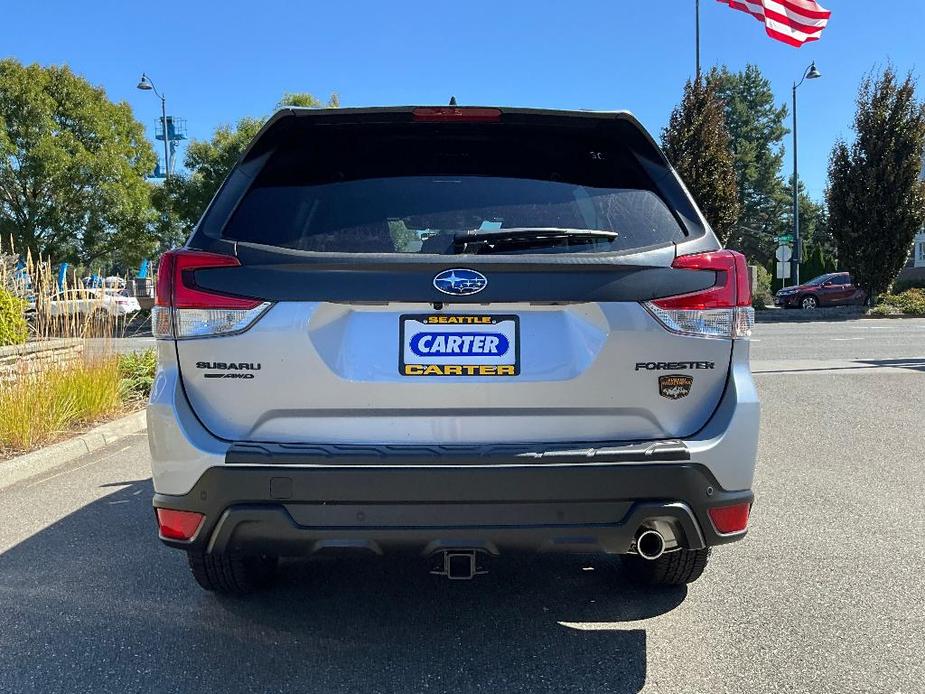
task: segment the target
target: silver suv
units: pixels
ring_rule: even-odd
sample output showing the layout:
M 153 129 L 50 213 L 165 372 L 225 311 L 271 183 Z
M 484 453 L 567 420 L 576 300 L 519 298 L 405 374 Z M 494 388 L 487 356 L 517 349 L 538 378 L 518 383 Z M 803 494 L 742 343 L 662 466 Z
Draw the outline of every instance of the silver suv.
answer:
M 433 573 L 465 580 L 485 571 L 492 558 L 511 549 L 619 554 L 630 576 L 650 584 L 687 584 L 703 572 L 711 547 L 741 539 L 747 530 L 760 410 L 747 359 L 753 316 L 745 258 L 722 247 L 656 144 L 630 114 L 502 108 L 410 107 L 325 110 L 284 109 L 266 123 L 212 201 L 185 247 L 168 253 L 160 260 L 154 321 L 160 364 L 147 413 L 159 538 L 187 552 L 193 575 L 205 589 L 242 594 L 270 580 L 279 558 L 339 549 L 373 552 L 412 550 Z

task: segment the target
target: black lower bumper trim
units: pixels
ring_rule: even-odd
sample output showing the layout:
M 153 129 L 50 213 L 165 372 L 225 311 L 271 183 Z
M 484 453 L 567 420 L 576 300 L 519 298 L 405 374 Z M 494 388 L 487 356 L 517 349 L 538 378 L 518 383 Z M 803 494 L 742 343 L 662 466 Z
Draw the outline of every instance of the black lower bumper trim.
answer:
M 268 553 L 294 557 L 333 547 L 352 547 L 380 553 L 394 549 L 414 549 L 426 554 L 448 548 L 481 549 L 494 554 L 506 548 L 552 551 L 627 553 L 642 523 L 662 519 L 676 529 L 680 545 L 691 550 L 741 539 L 742 535 L 718 536 L 707 517 L 707 508 L 752 500 L 751 491 L 724 492 L 704 466 L 690 463 L 628 464 L 575 464 L 562 465 L 335 467 L 247 466 L 239 465 L 209 468 L 188 494 L 181 496 L 155 494 L 154 507 L 196 511 L 206 515 L 202 528 L 191 542 L 164 540 L 170 546 L 219 552 Z

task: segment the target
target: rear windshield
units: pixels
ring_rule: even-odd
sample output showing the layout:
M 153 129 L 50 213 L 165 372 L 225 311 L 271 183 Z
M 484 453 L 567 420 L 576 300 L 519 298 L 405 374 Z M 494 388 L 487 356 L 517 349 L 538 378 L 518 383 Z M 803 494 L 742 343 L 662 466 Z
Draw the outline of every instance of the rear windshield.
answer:
M 343 253 L 508 254 L 611 252 L 684 240 L 684 234 L 677 221 L 631 154 L 609 142 L 584 134 L 530 138 L 530 133 L 503 133 L 496 129 L 486 135 L 453 138 L 441 133 L 364 133 L 359 141 L 332 133 L 320 143 L 305 142 L 276 151 L 245 195 L 222 231 L 223 238 L 308 251 Z

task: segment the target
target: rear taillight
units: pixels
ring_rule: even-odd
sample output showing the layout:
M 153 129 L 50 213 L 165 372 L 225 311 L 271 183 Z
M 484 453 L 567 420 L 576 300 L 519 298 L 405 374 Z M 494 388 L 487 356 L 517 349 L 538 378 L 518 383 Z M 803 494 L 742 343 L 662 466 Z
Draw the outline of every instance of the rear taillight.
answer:
M 162 538 L 186 541 L 193 539 L 198 531 L 204 519 L 204 515 L 196 512 L 158 508 L 156 514 L 160 534 Z
M 742 532 L 746 530 L 748 523 L 751 503 L 747 502 L 727 506 L 715 507 L 708 509 L 708 514 L 717 533 L 725 535 Z
M 699 271 L 711 271 L 715 273 L 715 283 L 710 287 L 693 293 L 657 299 L 646 303 L 647 310 L 667 329 L 675 333 L 709 337 L 736 338 L 744 339 L 750 336 L 754 321 L 746 260 L 742 254 L 727 250 L 680 256 L 671 265 L 676 269 Z
M 194 275 L 195 271 L 213 268 L 231 268 L 240 266 L 240 261 L 235 257 L 199 251 L 180 249 L 165 253 L 161 258 L 158 269 L 155 306 L 152 312 L 152 332 L 157 339 L 181 339 L 231 334 L 248 329 L 266 310 L 271 304 L 259 300 L 214 292 L 197 286 Z

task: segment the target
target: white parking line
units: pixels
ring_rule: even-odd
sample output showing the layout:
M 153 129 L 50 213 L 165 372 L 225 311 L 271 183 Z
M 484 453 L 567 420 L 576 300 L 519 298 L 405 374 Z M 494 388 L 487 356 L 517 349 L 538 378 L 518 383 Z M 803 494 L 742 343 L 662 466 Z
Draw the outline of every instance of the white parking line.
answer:
M 771 375 L 829 374 L 847 375 L 898 374 L 913 375 L 920 378 L 924 375 L 922 369 L 925 359 L 914 357 L 902 357 L 893 359 L 877 361 L 858 359 L 824 359 L 752 360 L 751 365 L 752 373 L 757 377 Z
M 56 473 L 39 479 L 26 486 L 26 488 L 31 488 L 66 474 L 70 474 L 100 463 L 113 457 L 131 448 L 131 445 L 127 445 L 114 452 L 108 454 L 90 462 L 80 466 L 72 468 L 67 468 Z
M 846 341 L 863 340 L 867 338 L 862 337 L 851 337 L 849 338 L 830 338 L 831 341 Z

